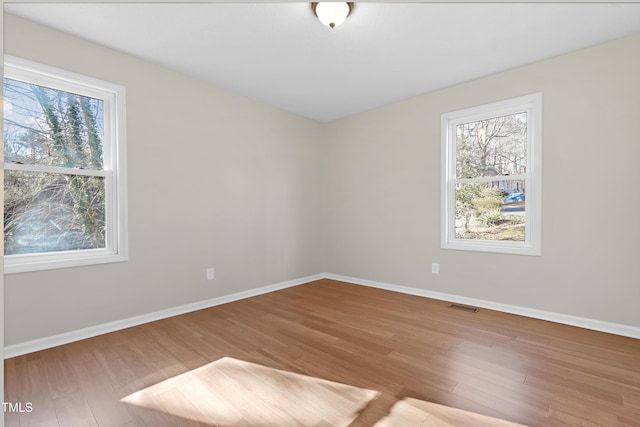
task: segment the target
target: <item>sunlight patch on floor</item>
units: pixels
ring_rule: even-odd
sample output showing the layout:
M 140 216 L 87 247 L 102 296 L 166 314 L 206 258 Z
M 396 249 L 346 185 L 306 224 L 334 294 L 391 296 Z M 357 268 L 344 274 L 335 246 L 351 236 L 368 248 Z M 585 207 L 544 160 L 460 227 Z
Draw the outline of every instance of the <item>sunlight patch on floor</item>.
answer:
M 168 414 L 172 416 L 197 422 L 229 426 L 311 426 L 315 425 L 348 426 L 368 403 L 377 397 L 377 392 L 343 384 L 275 369 L 228 357 L 216 361 L 144 389 L 123 398 L 122 402 Z
M 523 425 L 447 406 L 437 404 L 413 398 L 405 398 L 394 405 L 388 416 L 380 420 L 374 427 L 405 427 L 409 426 L 416 427 L 459 427 L 463 426 L 486 427 L 525 427 Z

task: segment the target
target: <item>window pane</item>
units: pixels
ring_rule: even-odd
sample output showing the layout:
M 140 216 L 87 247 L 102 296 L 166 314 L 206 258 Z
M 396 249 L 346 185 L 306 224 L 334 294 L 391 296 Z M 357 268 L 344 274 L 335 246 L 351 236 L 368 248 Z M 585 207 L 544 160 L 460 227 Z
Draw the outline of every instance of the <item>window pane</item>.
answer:
M 103 100 L 91 98 L 6 78 L 4 78 L 4 152 L 6 162 L 103 170 Z
M 488 183 L 466 183 L 456 185 L 455 230 L 455 238 L 460 239 L 469 239 L 503 241 L 525 241 L 525 190 L 524 181 L 515 180 L 513 181 L 495 181 Z
M 527 116 L 525 112 L 462 124 L 456 126 L 456 178 L 468 178 L 520 174 L 526 173 L 527 153 Z
M 101 248 L 105 248 L 104 178 L 98 177 L 5 170 L 5 255 Z

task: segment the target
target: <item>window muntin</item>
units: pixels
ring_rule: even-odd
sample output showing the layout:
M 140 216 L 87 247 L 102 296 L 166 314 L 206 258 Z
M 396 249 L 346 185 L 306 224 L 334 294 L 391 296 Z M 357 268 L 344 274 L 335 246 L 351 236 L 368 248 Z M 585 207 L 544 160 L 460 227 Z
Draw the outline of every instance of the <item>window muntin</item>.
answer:
M 541 175 L 541 93 L 446 114 L 442 118 L 443 139 L 442 248 L 534 255 L 540 255 Z
M 5 271 L 9 273 L 127 260 L 124 107 L 124 87 L 16 58 L 5 58 L 4 99 L 5 207 Z

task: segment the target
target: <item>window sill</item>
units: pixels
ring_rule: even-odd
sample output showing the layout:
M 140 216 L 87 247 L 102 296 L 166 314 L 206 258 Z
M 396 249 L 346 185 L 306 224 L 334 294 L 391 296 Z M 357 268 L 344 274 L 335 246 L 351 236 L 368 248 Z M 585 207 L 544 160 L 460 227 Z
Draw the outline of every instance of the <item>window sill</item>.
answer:
M 541 250 L 540 245 L 533 245 L 522 242 L 507 242 L 491 241 L 471 240 L 467 241 L 461 240 L 456 240 L 452 242 L 443 242 L 441 246 L 444 249 L 471 251 L 518 255 L 541 256 Z
M 76 267 L 117 262 L 123 262 L 128 261 L 128 255 L 115 252 L 108 252 L 104 250 L 88 250 L 81 253 L 74 251 L 62 252 L 53 254 L 37 255 L 10 255 L 4 257 L 4 274 L 10 274 Z

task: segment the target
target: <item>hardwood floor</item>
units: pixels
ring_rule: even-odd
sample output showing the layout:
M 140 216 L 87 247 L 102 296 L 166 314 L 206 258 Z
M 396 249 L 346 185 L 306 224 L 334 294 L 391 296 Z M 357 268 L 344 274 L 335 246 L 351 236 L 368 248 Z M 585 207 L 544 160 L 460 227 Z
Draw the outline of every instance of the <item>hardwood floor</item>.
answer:
M 5 412 L 5 426 L 248 426 L 269 427 L 292 426 L 374 426 L 378 427 L 445 426 L 640 426 L 640 341 L 482 309 L 476 314 L 451 309 L 445 302 L 327 280 L 319 281 L 115 332 L 5 361 L 5 402 L 22 403 L 22 412 Z M 32 411 L 23 410 L 30 402 Z

